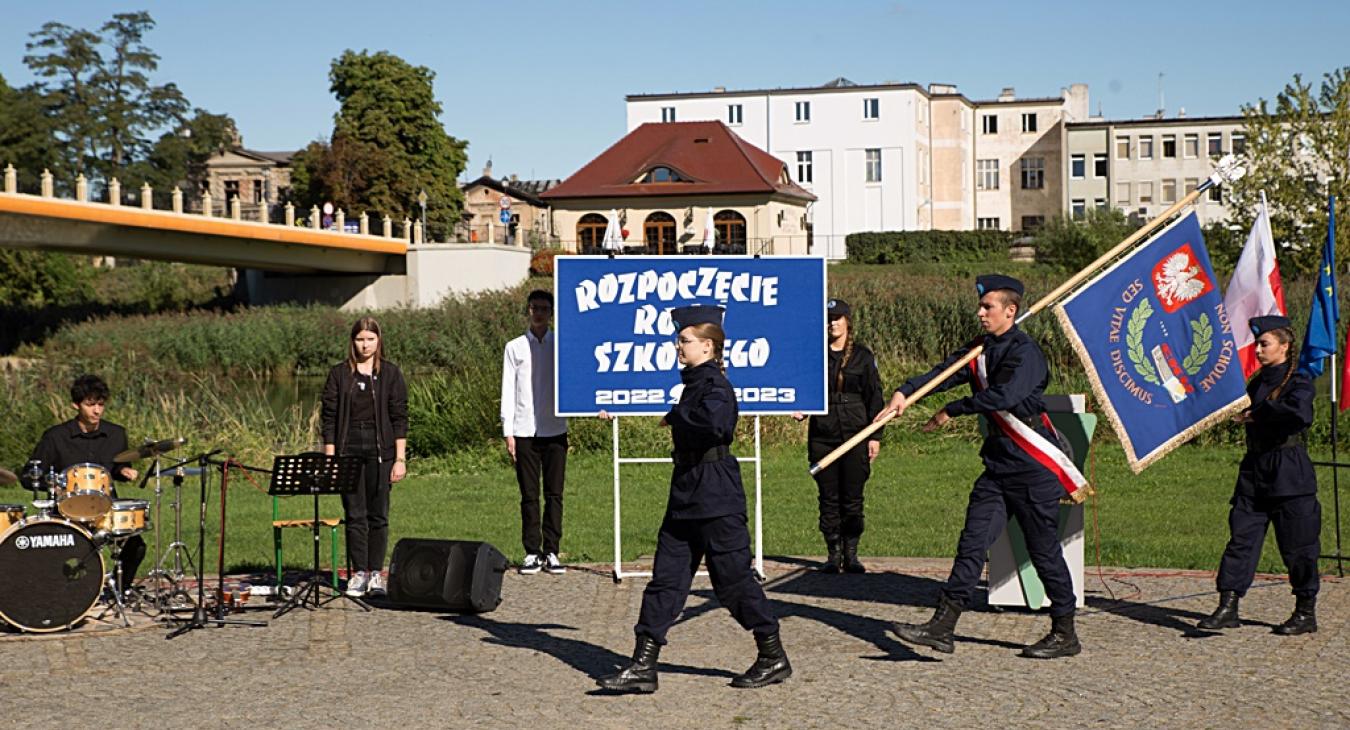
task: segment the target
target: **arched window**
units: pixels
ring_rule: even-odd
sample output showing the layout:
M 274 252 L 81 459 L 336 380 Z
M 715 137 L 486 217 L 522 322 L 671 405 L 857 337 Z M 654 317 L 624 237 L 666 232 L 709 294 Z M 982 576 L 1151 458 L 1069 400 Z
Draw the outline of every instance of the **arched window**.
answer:
M 743 215 L 733 210 L 722 210 L 714 215 L 714 226 L 717 233 L 717 253 L 740 254 L 746 253 L 747 235 L 747 223 Z
M 649 214 L 644 223 L 644 240 L 649 254 L 656 254 L 660 255 L 676 253 L 676 221 L 670 214 L 660 211 Z
M 657 166 L 649 170 L 637 180 L 637 184 L 670 183 L 683 183 L 689 181 L 673 169 L 666 166 Z
M 581 253 L 589 253 L 602 247 L 605 230 L 609 224 L 606 216 L 595 213 L 588 213 L 580 218 L 576 226 L 577 250 Z

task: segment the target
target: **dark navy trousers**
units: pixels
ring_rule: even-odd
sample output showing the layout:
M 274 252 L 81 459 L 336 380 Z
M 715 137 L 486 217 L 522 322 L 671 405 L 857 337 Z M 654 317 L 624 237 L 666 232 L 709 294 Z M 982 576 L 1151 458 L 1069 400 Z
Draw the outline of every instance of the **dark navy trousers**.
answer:
M 639 619 L 634 632 L 639 636 L 648 636 L 664 646 L 669 628 L 675 623 L 684 607 L 694 575 L 705 558 L 716 597 L 744 629 L 759 635 L 771 635 L 779 630 L 778 621 L 769 608 L 768 601 L 752 570 L 746 515 L 742 513 L 706 519 L 677 520 L 666 517 L 659 531 L 652 578 L 645 589 Z
M 1216 583 L 1218 591 L 1234 591 L 1241 597 L 1251 587 L 1269 524 L 1273 523 L 1278 547 L 1289 574 L 1293 594 L 1309 596 L 1316 595 L 1319 589 L 1318 556 L 1320 552 L 1320 534 L 1321 510 L 1316 495 L 1260 498 L 1237 495 L 1233 497 L 1229 516 L 1230 538 L 1223 554 Z
M 1050 614 L 1057 617 L 1072 614 L 1076 606 L 1071 577 L 1064 559 L 1058 535 L 1059 500 L 1064 490 L 1047 471 L 1045 479 L 1010 479 L 992 476 L 987 471 L 976 480 L 970 496 L 964 526 L 959 539 L 956 557 L 944 591 L 950 601 L 963 608 L 968 605 L 983 571 L 989 549 L 1001 533 L 1010 515 L 1016 517 L 1024 535 L 1030 559 L 1051 600 Z

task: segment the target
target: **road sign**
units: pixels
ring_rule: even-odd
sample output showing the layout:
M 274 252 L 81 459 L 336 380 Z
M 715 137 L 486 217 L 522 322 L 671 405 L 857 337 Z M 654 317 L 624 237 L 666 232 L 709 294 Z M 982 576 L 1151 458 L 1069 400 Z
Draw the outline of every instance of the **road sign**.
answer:
M 509 210 L 512 203 L 511 199 L 507 196 L 501 196 L 499 203 L 500 208 L 504 210 Z
M 500 212 L 499 219 L 502 224 L 510 224 L 512 215 L 509 208 L 503 208 Z

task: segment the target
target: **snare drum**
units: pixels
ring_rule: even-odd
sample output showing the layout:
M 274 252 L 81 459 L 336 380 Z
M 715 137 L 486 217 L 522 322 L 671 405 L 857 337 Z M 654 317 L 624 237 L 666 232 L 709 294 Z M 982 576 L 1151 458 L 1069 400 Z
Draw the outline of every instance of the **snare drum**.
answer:
M 3 535 L 9 528 L 23 519 L 25 515 L 25 507 L 20 504 L 0 504 L 0 535 Z
M 144 531 L 148 525 L 149 502 L 145 500 L 115 500 L 110 510 L 102 516 L 96 524 L 96 530 L 115 536 L 130 536 Z
M 66 468 L 57 489 L 57 506 L 59 513 L 69 519 L 85 523 L 97 523 L 113 506 L 111 474 L 103 466 L 90 463 L 82 463 Z

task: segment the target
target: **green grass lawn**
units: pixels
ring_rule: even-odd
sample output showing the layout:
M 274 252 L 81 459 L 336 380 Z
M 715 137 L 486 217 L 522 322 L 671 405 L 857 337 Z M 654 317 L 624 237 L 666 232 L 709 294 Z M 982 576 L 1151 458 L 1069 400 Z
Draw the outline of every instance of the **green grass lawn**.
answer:
M 1095 463 L 1088 476 L 1098 487 L 1096 506 L 1102 565 L 1214 569 L 1227 537 L 1226 512 L 1240 450 L 1232 447 L 1184 447 L 1138 476 L 1130 474 L 1118 444 L 1096 444 Z M 961 525 L 969 486 L 980 470 L 975 444 L 967 438 L 906 433 L 883 449 L 866 492 L 867 530 L 860 547 L 863 555 L 950 557 Z M 408 536 L 488 540 L 514 560 L 520 559 L 518 491 L 503 449 L 500 459 L 496 453 L 411 464 L 412 476 L 393 490 L 391 513 L 391 543 Z M 808 475 L 804 449 L 781 447 L 766 451 L 763 473 L 765 554 L 822 556 L 824 549 L 816 528 L 817 510 L 814 484 Z M 613 560 L 612 466 L 608 453 L 573 453 L 568 461 L 563 548 L 565 561 L 606 562 Z M 271 497 L 236 473 L 229 485 L 227 571 L 272 566 Z M 651 555 L 665 502 L 670 467 L 655 465 L 625 465 L 623 473 L 623 558 Z M 1334 550 L 1332 495 L 1329 471 L 1322 469 L 1323 553 Z M 286 566 L 305 567 L 309 561 L 307 532 L 287 530 Z M 208 572 L 215 572 L 215 525 L 219 516 L 218 478 L 211 481 L 208 508 Z M 198 484 L 190 479 L 184 489 L 186 538 L 195 546 Z M 1271 535 L 1263 554 L 1260 571 L 1284 572 Z M 305 517 L 312 504 L 302 497 L 283 500 L 283 517 Z M 28 493 L 15 487 L 0 488 L 0 502 L 28 502 Z M 1087 563 L 1095 563 L 1092 505 L 1088 506 Z M 320 512 L 331 517 L 342 514 L 337 498 L 323 498 Z M 153 491 L 123 487 L 124 498 L 150 498 Z M 744 464 L 747 493 L 753 498 L 753 469 Z M 1350 520 L 1342 516 L 1342 530 L 1350 535 Z M 171 513 L 166 510 L 163 527 L 171 530 Z

